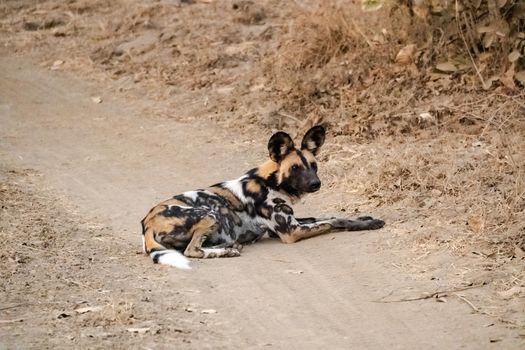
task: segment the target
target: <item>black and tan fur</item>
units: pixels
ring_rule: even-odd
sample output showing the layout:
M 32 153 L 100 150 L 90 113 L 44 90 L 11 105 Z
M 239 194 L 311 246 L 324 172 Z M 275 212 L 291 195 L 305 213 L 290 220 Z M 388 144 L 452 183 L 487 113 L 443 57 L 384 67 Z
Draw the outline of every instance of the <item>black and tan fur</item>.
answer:
M 384 221 L 367 217 L 362 217 L 355 220 L 332 218 L 327 219 L 305 218 L 296 218 L 291 205 L 305 194 L 318 191 L 321 183 L 317 175 L 317 164 L 315 158 L 324 142 L 326 132 L 322 126 L 315 126 L 306 133 L 301 143 L 300 150 L 296 148 L 290 136 L 283 132 L 277 132 L 269 139 L 268 148 L 270 158 L 260 166 L 249 171 L 238 179 L 220 183 L 204 189 L 182 193 L 152 208 L 142 221 L 144 244 L 144 251 L 152 256 L 152 261 L 189 269 L 188 260 L 184 257 L 197 258 L 228 257 L 239 256 L 243 244 L 252 243 L 266 235 L 279 238 L 283 243 L 289 243 L 334 231 L 349 231 L 378 229 L 384 226 Z

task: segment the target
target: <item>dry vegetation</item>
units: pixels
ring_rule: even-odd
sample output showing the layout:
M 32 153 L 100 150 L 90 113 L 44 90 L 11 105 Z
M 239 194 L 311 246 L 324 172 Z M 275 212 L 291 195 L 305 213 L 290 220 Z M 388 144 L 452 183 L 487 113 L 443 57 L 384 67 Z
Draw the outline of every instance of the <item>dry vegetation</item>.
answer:
M 357 190 L 367 201 L 365 206 L 374 206 L 385 212 L 404 212 L 397 222 L 401 231 L 408 220 L 422 226 L 421 230 L 400 233 L 398 243 L 413 248 L 418 257 L 445 250 L 457 255 L 477 259 L 471 269 L 502 272 L 496 278 L 499 291 L 516 291 L 515 296 L 522 299 L 525 294 L 525 274 L 522 268 L 525 256 L 525 102 L 523 89 L 524 31 L 523 4 L 518 1 L 497 1 L 503 6 L 493 9 L 493 1 L 460 2 L 461 7 L 437 8 L 439 1 L 413 8 L 396 3 L 374 12 L 362 12 L 360 2 L 347 1 L 282 3 L 277 1 L 142 1 L 58 1 L 51 0 L 39 2 L 4 2 L 1 8 L 0 34 L 3 45 L 20 53 L 34 52 L 49 67 L 71 71 L 114 82 L 112 86 L 123 91 L 146 91 L 167 106 L 161 113 L 184 120 L 197 115 L 250 131 L 275 128 L 302 129 L 319 122 L 329 125 L 332 141 L 324 154 L 327 166 L 324 175 L 332 188 L 343 192 Z M 193 108 L 185 108 L 189 115 L 177 115 L 176 107 L 182 103 Z M 525 326 L 525 319 L 513 319 L 512 324 Z
M 205 325 L 201 316 L 183 311 L 190 306 L 183 301 L 176 289 L 167 297 L 161 288 L 151 288 L 165 283 L 166 274 L 161 271 L 141 270 L 146 267 L 141 260 L 129 258 L 140 256 L 137 247 L 129 243 L 116 239 L 111 231 L 97 222 L 81 216 L 64 198 L 57 197 L 45 188 L 40 173 L 26 169 L 13 170 L 14 166 L 3 164 L 0 168 L 0 236 L 2 243 L 0 254 L 0 301 L 0 335 L 2 348 L 10 349 L 27 348 L 50 349 L 64 349 L 79 348 L 102 349 L 110 347 L 125 348 L 173 346 L 180 348 L 194 348 L 193 341 L 198 342 L 201 348 L 208 348 L 207 342 L 213 343 L 213 336 Z M 159 318 L 157 307 L 170 315 L 166 318 Z M 159 300 L 153 308 L 151 300 Z
M 462 70 L 455 66 L 458 59 L 445 71 L 447 62 L 439 63 L 445 54 L 467 55 L 458 37 L 465 35 L 482 42 L 488 34 L 473 36 L 477 28 L 489 25 L 483 16 L 474 17 L 473 13 L 483 12 L 487 5 L 482 2 L 481 8 L 468 7 L 462 11 L 463 17 L 479 19 L 477 27 L 459 23 L 464 33 L 458 34 L 458 27 L 445 28 L 438 40 L 433 36 L 437 29 L 445 27 L 443 18 L 439 23 L 429 23 L 428 12 L 415 11 L 419 16 L 409 16 L 409 8 L 389 8 L 391 21 L 387 24 L 377 21 L 385 12 L 357 21 L 354 12 L 334 3 L 324 4 L 317 11 L 300 14 L 292 24 L 289 32 L 285 34 L 279 51 L 265 61 L 272 74 L 275 89 L 286 107 L 312 115 L 304 124 L 322 120 L 330 124 L 333 134 L 373 137 L 380 135 L 382 149 L 372 154 L 365 149 L 365 159 L 374 159 L 374 167 L 368 166 L 360 178 L 363 193 L 378 199 L 378 205 L 392 205 L 398 203 L 417 210 L 423 208 L 441 216 L 444 224 L 457 226 L 469 239 L 460 239 L 463 245 L 460 253 L 467 253 L 477 246 L 491 247 L 491 253 L 509 258 L 522 259 L 525 248 L 525 145 L 522 141 L 525 129 L 524 109 L 525 103 L 524 95 L 514 82 L 492 79 L 490 89 L 478 80 L 478 74 L 493 74 L 499 69 L 504 76 L 521 65 L 521 57 L 513 62 L 507 61 L 507 53 L 516 51 L 516 44 L 510 45 L 501 37 L 484 47 L 484 53 L 473 49 L 471 65 L 466 59 Z M 509 42 L 520 40 L 523 21 L 517 14 L 508 23 Z M 507 2 L 501 13 L 511 12 L 511 2 Z

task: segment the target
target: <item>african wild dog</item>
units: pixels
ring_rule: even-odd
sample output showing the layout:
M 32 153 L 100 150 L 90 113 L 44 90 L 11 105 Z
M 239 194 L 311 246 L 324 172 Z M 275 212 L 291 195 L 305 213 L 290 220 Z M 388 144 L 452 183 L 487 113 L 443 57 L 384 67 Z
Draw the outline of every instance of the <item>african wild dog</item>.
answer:
M 220 183 L 207 188 L 183 193 L 161 203 L 153 208 L 142 221 L 144 249 L 155 262 L 189 269 L 189 260 L 185 257 L 198 258 L 233 257 L 239 255 L 243 244 L 255 242 L 266 234 L 272 237 L 279 237 L 283 243 L 292 243 L 299 240 L 335 231 L 348 231 L 378 229 L 384 226 L 384 221 L 367 217 L 363 217 L 353 220 L 332 218 L 328 219 L 304 218 L 295 218 L 291 205 L 305 194 L 320 190 L 321 183 L 317 175 L 317 164 L 315 158 L 325 139 L 325 129 L 321 126 L 314 126 L 304 136 L 299 150 L 295 148 L 292 138 L 284 132 L 277 132 L 269 140 L 268 147 L 270 159 L 237 179 Z

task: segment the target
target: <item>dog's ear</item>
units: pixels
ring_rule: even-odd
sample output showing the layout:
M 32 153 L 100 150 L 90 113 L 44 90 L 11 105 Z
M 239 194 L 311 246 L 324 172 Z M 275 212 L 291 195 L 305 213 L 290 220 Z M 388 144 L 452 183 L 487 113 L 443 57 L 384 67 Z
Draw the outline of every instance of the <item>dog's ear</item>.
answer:
M 317 155 L 321 146 L 324 144 L 325 138 L 325 130 L 323 126 L 317 125 L 308 130 L 305 135 L 301 143 L 301 150 L 309 150 L 312 154 Z
M 271 137 L 268 143 L 268 149 L 270 158 L 275 162 L 280 163 L 284 157 L 290 153 L 295 147 L 292 139 L 287 133 L 283 132 L 277 132 Z

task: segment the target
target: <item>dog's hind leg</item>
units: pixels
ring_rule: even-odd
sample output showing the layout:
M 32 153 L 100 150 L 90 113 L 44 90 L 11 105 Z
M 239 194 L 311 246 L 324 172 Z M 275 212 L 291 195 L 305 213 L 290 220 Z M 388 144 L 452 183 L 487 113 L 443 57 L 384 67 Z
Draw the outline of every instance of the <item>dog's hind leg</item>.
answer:
M 219 225 L 215 219 L 211 216 L 205 216 L 192 227 L 192 238 L 184 252 L 184 256 L 195 258 L 206 258 L 229 257 L 241 256 L 239 250 L 234 248 L 216 248 L 203 248 L 202 245 L 206 240 L 210 236 L 217 233 Z

